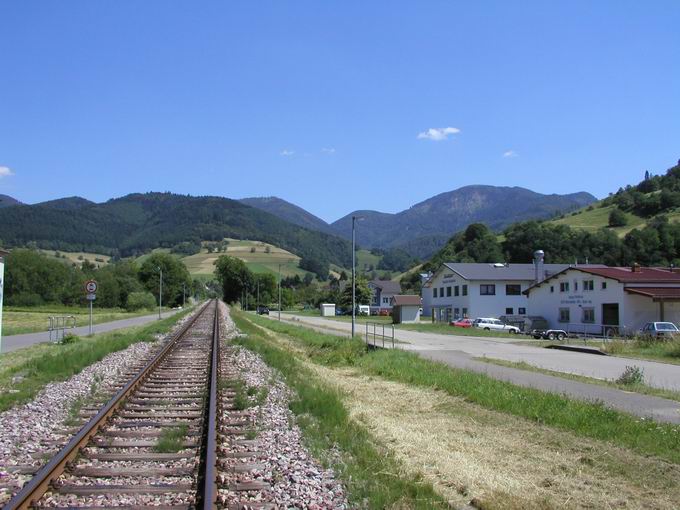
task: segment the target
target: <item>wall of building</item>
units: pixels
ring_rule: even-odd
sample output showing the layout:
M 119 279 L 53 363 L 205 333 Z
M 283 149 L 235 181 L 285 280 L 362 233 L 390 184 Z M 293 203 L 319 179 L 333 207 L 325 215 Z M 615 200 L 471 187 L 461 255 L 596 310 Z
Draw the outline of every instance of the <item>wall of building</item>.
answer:
M 397 311 L 398 313 L 398 323 L 416 323 L 420 321 L 420 306 L 407 306 L 399 306 Z
M 602 334 L 603 325 L 602 305 L 606 303 L 619 303 L 619 325 L 629 327 L 627 314 L 628 306 L 624 292 L 624 286 L 618 281 L 590 275 L 577 271 L 567 271 L 563 276 L 551 280 L 532 290 L 528 298 L 528 310 L 530 315 L 544 317 L 547 321 L 550 328 L 568 330 L 581 333 Z M 592 308 L 594 313 L 594 319 L 592 323 L 583 321 L 583 308 Z M 560 321 L 560 309 L 569 309 L 569 322 Z M 583 280 L 593 280 L 593 290 L 584 290 Z M 560 292 L 560 283 L 569 283 L 569 291 Z M 606 289 L 602 288 L 602 282 L 606 282 Z

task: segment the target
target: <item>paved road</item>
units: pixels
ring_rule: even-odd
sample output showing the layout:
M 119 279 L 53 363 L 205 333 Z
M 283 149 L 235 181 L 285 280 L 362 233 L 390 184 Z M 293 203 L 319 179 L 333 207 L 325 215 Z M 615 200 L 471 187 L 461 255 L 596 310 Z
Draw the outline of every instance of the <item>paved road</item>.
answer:
M 3 353 L 12 351 L 26 347 L 35 344 L 50 341 L 49 332 L 39 332 L 7 336 L 3 336 L 1 348 Z M 143 325 L 158 319 L 158 313 L 154 314 L 102 323 L 93 325 L 94 334 L 102 333 L 129 327 Z M 89 334 L 89 325 L 67 330 L 72 334 L 84 336 Z M 179 310 L 170 310 L 162 313 L 162 317 L 165 318 L 175 314 Z
M 680 388 L 680 366 L 621 358 L 552 350 L 529 346 L 520 346 L 478 337 L 465 337 L 398 330 L 394 333 L 398 340 L 409 343 L 397 344 L 398 348 L 413 351 L 426 358 L 442 362 L 454 367 L 467 369 L 522 386 L 564 394 L 578 399 L 602 402 L 616 409 L 643 417 L 652 417 L 656 420 L 680 424 L 680 402 L 649 396 L 514 368 L 500 366 L 478 361 L 472 358 L 484 356 L 513 361 L 524 361 L 533 365 L 559 371 L 579 374 L 602 378 L 616 378 L 626 365 L 635 364 L 644 368 L 648 381 L 653 378 L 653 371 L 663 371 L 663 379 L 672 382 L 661 387 Z M 282 314 L 282 319 L 289 321 L 294 319 L 298 323 L 320 331 L 348 337 L 352 324 L 315 317 L 295 316 L 291 314 Z M 601 374 L 616 373 L 612 377 Z

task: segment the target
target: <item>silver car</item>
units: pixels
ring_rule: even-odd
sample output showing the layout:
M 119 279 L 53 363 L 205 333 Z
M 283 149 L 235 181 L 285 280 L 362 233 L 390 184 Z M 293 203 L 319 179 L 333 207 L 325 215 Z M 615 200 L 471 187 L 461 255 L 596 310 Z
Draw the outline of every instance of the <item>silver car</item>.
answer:
M 649 337 L 667 337 L 671 338 L 674 337 L 680 333 L 680 331 L 674 323 L 670 322 L 648 322 L 640 329 L 639 334 Z
M 473 323 L 473 327 L 483 329 L 489 331 L 500 331 L 509 333 L 516 334 L 520 333 L 520 329 L 515 326 L 509 325 L 504 323 L 498 319 L 492 318 L 477 318 Z

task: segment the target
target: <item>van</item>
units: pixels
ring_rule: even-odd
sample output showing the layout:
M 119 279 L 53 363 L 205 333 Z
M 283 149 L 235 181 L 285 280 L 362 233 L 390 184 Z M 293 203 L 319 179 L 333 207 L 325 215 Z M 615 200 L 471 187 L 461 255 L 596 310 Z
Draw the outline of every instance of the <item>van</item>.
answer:
M 357 308 L 357 314 L 360 315 L 366 315 L 366 316 L 370 315 L 370 306 L 368 305 L 358 305 Z

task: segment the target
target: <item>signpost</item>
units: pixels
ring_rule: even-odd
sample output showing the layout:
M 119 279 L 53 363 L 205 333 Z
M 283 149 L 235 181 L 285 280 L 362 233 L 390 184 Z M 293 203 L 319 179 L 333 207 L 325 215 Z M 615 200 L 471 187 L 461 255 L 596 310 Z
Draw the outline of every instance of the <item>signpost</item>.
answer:
M 2 320 L 3 300 L 4 278 L 4 256 L 8 253 L 0 250 L 0 353 L 2 349 Z
M 93 335 L 93 301 L 96 299 L 97 283 L 95 280 L 88 280 L 85 284 L 86 297 L 89 302 L 89 335 Z

